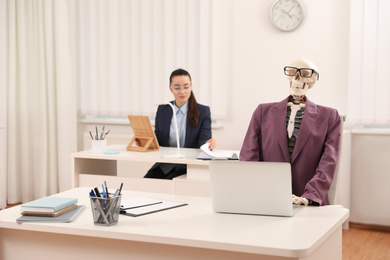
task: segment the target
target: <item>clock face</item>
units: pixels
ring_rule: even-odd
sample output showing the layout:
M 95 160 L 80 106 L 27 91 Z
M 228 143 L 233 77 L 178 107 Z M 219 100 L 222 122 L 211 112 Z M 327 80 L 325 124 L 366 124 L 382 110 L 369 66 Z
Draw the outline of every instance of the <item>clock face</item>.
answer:
M 270 14 L 273 25 L 279 29 L 285 31 L 289 31 L 293 30 L 299 26 L 303 19 L 304 15 L 304 9 L 302 4 L 297 0 L 277 0 L 273 5 L 271 9 L 271 13 Z

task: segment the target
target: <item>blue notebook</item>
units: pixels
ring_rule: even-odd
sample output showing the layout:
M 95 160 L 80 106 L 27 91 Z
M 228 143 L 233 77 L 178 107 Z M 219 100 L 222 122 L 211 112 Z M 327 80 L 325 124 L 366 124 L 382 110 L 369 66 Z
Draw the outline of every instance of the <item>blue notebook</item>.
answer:
M 76 208 L 71 210 L 59 216 L 54 217 L 38 216 L 22 216 L 16 219 L 16 222 L 19 223 L 27 222 L 34 223 L 32 222 L 39 223 L 67 223 L 73 221 L 80 213 L 85 207 L 84 205 L 80 205 Z
M 38 199 L 21 205 L 21 211 L 40 212 L 55 212 L 63 209 L 72 205 L 76 204 L 78 200 L 77 198 L 55 197 L 45 197 Z

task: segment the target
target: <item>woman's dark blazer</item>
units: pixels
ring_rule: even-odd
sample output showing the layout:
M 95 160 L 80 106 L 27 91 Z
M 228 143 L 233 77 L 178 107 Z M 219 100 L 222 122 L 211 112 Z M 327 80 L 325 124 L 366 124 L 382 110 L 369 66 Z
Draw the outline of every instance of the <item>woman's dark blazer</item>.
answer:
M 196 127 L 192 127 L 187 121 L 186 130 L 186 134 L 184 148 L 198 148 L 212 138 L 211 129 L 211 116 L 209 107 L 204 105 L 198 104 L 200 113 L 200 118 L 199 123 Z M 170 126 L 173 112 L 171 107 L 168 105 L 160 105 L 157 111 L 155 121 L 155 133 L 160 146 L 169 147 L 169 142 Z
M 186 130 L 186 134 L 184 148 L 198 148 L 205 143 L 212 137 L 211 132 L 211 122 L 210 107 L 198 104 L 200 112 L 200 116 L 199 123 L 196 127 L 192 127 L 187 121 Z M 167 105 L 160 105 L 157 111 L 155 121 L 155 133 L 160 146 L 169 147 L 169 142 L 170 126 L 173 113 L 171 106 Z M 155 163 L 149 171 L 151 171 L 159 167 L 166 175 L 173 170 L 177 172 L 186 172 L 186 164 Z

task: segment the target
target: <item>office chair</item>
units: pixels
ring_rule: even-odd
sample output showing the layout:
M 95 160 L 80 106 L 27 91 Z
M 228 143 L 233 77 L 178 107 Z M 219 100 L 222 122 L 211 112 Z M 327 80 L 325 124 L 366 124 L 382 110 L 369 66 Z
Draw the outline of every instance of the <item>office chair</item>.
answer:
M 331 186 L 328 192 L 328 196 L 330 205 L 340 204 L 339 192 L 340 193 L 339 188 L 340 190 L 338 179 L 339 181 L 339 175 L 340 175 L 339 171 L 340 167 L 341 153 L 343 137 L 343 124 L 345 120 L 345 116 L 344 115 L 340 115 L 341 124 L 340 129 L 340 135 L 339 154 L 339 158 L 337 164 L 336 169 Z

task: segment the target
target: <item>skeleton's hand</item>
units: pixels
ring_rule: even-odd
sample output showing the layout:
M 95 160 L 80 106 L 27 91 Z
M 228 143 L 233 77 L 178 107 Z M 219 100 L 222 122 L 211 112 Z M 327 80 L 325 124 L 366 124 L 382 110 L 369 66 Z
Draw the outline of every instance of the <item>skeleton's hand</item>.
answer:
M 295 196 L 297 195 L 292 194 L 292 203 L 298 205 L 302 205 L 307 206 L 308 204 L 308 200 L 306 198 Z

